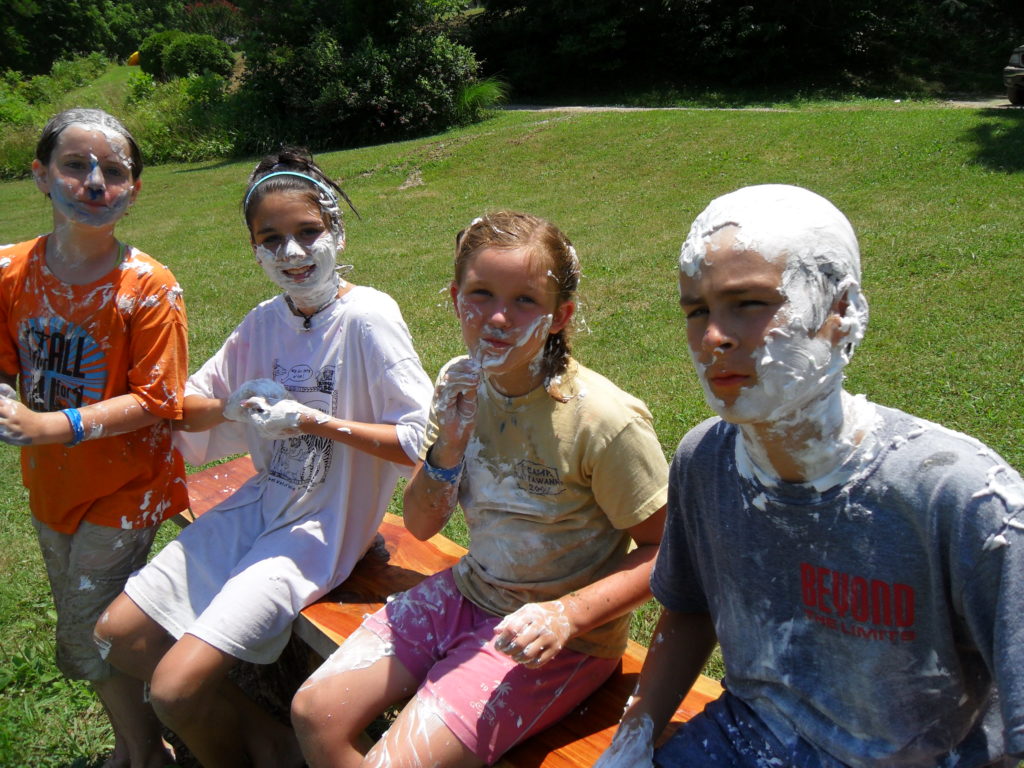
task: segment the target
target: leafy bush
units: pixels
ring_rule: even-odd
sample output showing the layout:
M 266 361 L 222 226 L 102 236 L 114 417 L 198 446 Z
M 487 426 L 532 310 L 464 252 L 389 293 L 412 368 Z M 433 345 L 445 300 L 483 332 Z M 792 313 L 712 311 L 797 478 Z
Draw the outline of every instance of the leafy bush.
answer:
M 587 3 L 567 3 L 560 0 L 484 0 L 485 11 L 472 17 L 465 34 L 489 73 L 502 73 L 520 94 L 565 94 L 574 90 L 641 90 L 651 84 L 673 87 L 855 86 L 884 92 L 932 80 L 950 86 L 991 86 L 1014 43 L 1024 36 L 1024 4 L 1017 0 L 983 0 L 939 2 L 916 0 L 894 3 L 889 0 L 779 0 L 754 3 L 749 0 L 676 0 L 638 4 L 630 0 L 592 0 Z
M 244 40 L 246 71 L 236 104 L 242 149 L 258 152 L 282 140 L 306 144 L 314 148 L 373 142 L 439 130 L 465 120 L 465 112 L 460 111 L 460 94 L 476 80 L 478 64 L 471 49 L 452 40 L 446 29 L 445 20 L 462 5 L 452 0 L 383 0 L 373 3 L 346 0 L 332 5 L 319 0 L 289 0 L 274 4 L 272 13 L 254 0 L 239 0 L 252 19 L 252 33 Z
M 508 97 L 508 84 L 501 80 L 496 78 L 484 78 L 465 85 L 458 94 L 456 109 L 461 124 L 470 124 L 483 118 L 484 112 L 506 102 Z
M 159 80 L 167 80 L 164 61 L 164 54 L 168 47 L 176 40 L 185 34 L 179 30 L 168 30 L 151 34 L 143 41 L 139 47 L 140 58 L 139 62 L 141 70 Z
M 127 84 L 127 90 L 125 98 L 126 104 L 130 106 L 144 102 L 154 96 L 156 88 L 156 83 L 152 75 L 145 72 L 133 72 L 129 77 Z
M 233 155 L 235 150 L 233 133 L 226 126 L 223 79 L 214 74 L 189 76 L 155 84 L 150 98 L 134 105 L 125 122 L 138 141 L 147 165 L 178 161 L 189 162 Z
M 191 32 L 211 35 L 220 40 L 226 41 L 240 37 L 245 32 L 246 20 L 239 8 L 226 0 L 209 0 L 209 2 L 194 2 L 185 6 L 184 13 L 184 24 L 186 29 Z
M 184 5 L 183 0 L 131 0 L 127 2 L 103 0 L 14 0 L 0 3 L 0 27 L 4 33 L 4 43 L 0 47 L 0 70 L 10 68 L 29 74 L 42 74 L 50 71 L 53 62 L 95 52 L 114 58 L 123 58 L 138 48 L 139 42 L 153 31 L 178 26 Z
M 164 48 L 163 55 L 164 72 L 166 77 L 182 77 L 192 74 L 200 74 L 208 72 L 226 77 L 230 75 L 234 67 L 234 60 L 229 45 L 207 34 L 182 34 L 174 39 Z

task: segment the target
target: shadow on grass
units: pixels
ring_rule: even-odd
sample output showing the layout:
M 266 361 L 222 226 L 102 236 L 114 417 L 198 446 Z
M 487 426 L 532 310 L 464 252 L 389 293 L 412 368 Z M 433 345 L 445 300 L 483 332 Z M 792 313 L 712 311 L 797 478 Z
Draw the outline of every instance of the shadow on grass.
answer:
M 980 110 L 981 121 L 966 133 L 965 138 L 974 145 L 973 162 L 987 169 L 1007 173 L 1017 173 L 1024 172 L 1024 108 L 1011 108 L 996 110 Z

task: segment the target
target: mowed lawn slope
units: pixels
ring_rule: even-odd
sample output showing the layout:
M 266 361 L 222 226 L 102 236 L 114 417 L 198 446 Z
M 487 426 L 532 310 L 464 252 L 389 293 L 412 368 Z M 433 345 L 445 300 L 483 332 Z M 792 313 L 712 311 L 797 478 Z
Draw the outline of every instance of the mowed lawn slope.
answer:
M 1024 406 L 1024 265 L 1020 215 L 1024 173 L 1024 112 L 881 103 L 787 111 L 507 112 L 476 126 L 414 141 L 319 155 L 323 167 L 341 180 L 363 217 L 347 216 L 351 280 L 381 288 L 398 300 L 430 376 L 462 346 L 447 295 L 454 235 L 478 213 L 505 207 L 532 211 L 558 223 L 578 247 L 584 274 L 576 350 L 580 359 L 649 403 L 666 455 L 690 427 L 709 415 L 689 363 L 676 293 L 675 266 L 678 250 L 694 216 L 715 196 L 747 184 L 776 182 L 804 185 L 830 198 L 847 214 L 860 237 L 871 318 L 866 339 L 848 370 L 850 390 L 977 436 L 1019 468 L 1024 466 L 1021 423 Z M 0 595 L 0 765 L 92 765 L 111 742 L 97 706 L 80 687 L 62 682 L 49 661 L 52 614 L 17 470 L 17 449 L 0 445 L 0 572 L 7 574 Z M 239 208 L 251 160 L 146 168 L 139 200 L 119 229 L 121 237 L 172 267 L 184 289 L 190 320 L 193 370 L 213 352 L 251 306 L 275 292 L 253 260 Z M 49 205 L 28 181 L 0 184 L 0 242 L 15 242 L 50 229 Z M 646 640 L 655 612 L 647 609 L 633 627 L 638 638 Z

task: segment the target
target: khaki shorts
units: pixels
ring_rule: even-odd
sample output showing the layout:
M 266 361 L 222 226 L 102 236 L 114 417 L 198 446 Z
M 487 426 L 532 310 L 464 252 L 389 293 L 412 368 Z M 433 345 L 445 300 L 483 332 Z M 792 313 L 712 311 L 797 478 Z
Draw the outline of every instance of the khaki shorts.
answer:
M 59 533 L 33 518 L 57 613 L 56 658 L 58 668 L 67 678 L 99 681 L 111 677 L 113 670 L 99 651 L 93 638 L 94 628 L 101 614 L 121 592 L 128 577 L 144 565 L 158 527 L 124 529 L 95 525 L 84 521 L 74 534 Z

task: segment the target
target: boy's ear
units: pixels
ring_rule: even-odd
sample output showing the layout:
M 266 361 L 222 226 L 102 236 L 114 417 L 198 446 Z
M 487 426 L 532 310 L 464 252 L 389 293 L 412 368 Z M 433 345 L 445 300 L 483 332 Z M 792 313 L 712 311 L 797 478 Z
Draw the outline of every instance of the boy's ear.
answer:
M 847 293 L 845 291 L 834 303 L 823 325 L 822 329 L 833 346 L 838 346 L 845 343 L 847 332 L 843 327 L 843 323 L 850 304 Z
M 34 159 L 31 165 L 33 178 L 38 189 L 45 195 L 49 195 L 49 180 L 46 166 L 41 163 L 38 159 Z

